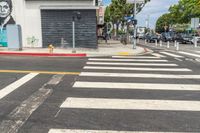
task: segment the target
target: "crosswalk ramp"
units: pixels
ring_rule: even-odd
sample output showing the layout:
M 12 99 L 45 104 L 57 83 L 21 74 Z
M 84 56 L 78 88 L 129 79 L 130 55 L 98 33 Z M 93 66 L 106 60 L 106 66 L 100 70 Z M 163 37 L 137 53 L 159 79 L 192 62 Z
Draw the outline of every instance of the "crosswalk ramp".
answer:
M 200 100 L 197 95 L 200 93 L 200 75 L 194 74 L 192 70 L 181 66 L 172 61 L 164 59 L 165 58 L 157 55 L 151 55 L 147 56 L 113 56 L 110 58 L 89 58 L 79 77 L 73 85 L 73 90 L 80 93 L 67 97 L 60 106 L 63 112 L 68 112 L 61 116 L 62 118 L 70 114 L 76 114 L 75 118 L 67 118 L 72 120 L 79 121 L 79 122 L 72 126 L 73 128 L 68 127 L 58 128 L 51 128 L 48 133 L 169 133 L 190 132 L 200 130 L 197 123 L 193 122 L 200 122 L 199 112 L 200 110 Z M 106 71 L 108 70 L 112 70 L 112 72 Z M 158 72 L 154 74 L 154 70 Z M 173 70 L 174 74 L 170 74 Z M 109 81 L 111 77 L 113 81 Z M 163 82 L 157 82 L 161 80 Z

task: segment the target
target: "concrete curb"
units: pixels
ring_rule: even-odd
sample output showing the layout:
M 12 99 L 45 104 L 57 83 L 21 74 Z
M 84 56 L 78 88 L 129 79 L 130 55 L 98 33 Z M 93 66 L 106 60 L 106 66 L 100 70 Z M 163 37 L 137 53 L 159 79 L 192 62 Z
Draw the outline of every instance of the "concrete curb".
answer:
M 0 52 L 0 56 L 1 55 L 7 56 L 5 55 L 9 56 L 7 55 L 12 56 L 38 56 L 42 57 L 40 56 L 45 57 L 85 57 L 88 55 L 84 53 L 66 53 L 68 54 L 62 53 L 36 53 L 28 52 L 30 53 L 26 52 Z

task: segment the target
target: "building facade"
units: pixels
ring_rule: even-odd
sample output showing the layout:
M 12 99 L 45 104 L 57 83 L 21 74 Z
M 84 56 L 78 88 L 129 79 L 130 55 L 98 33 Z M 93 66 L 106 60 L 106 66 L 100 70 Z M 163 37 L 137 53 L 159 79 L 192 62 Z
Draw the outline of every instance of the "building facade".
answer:
M 48 47 L 49 44 L 53 44 L 56 47 L 72 47 L 72 23 L 73 17 L 78 11 L 80 14 L 80 19 L 75 19 L 75 37 L 76 47 L 97 48 L 97 18 L 96 13 L 97 5 L 96 7 L 97 1 L 95 0 L 12 0 L 12 7 L 11 11 L 10 9 L 11 15 L 15 23 L 21 25 L 22 29 L 23 43 L 23 47 Z M 0 0 L 0 4 L 3 0 Z M 11 1 L 11 0 L 4 0 L 6 1 Z

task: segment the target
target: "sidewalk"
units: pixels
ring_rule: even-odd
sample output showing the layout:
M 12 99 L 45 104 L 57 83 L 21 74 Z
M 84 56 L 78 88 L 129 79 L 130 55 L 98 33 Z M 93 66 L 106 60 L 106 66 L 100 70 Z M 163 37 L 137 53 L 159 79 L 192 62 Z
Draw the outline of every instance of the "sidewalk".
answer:
M 121 55 L 135 55 L 147 52 L 147 50 L 141 47 L 137 47 L 136 49 L 133 49 L 133 45 L 132 44 L 124 45 L 122 44 L 118 41 L 111 40 L 106 44 L 105 45 L 105 41 L 100 42 L 99 46 L 98 44 L 98 49 L 82 48 L 76 48 L 76 53 L 72 53 L 73 49 L 71 48 L 55 48 L 53 51 L 53 53 L 49 53 L 49 49 L 47 48 L 23 48 L 23 50 L 21 51 L 17 51 L 9 50 L 6 48 L 0 47 L 0 55 L 6 55 L 25 56 L 66 56 L 83 57 L 88 56 L 86 57 L 98 56 L 102 56 Z

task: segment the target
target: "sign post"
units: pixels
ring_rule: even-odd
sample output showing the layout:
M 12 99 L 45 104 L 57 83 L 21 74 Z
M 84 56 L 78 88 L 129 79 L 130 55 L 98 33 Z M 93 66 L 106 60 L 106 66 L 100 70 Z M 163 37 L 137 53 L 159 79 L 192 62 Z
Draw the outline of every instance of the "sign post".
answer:
M 139 3 L 143 3 L 146 1 L 142 0 L 127 0 L 127 3 L 134 4 L 134 12 L 133 16 L 136 21 L 136 11 L 138 10 L 136 10 L 138 2 Z M 136 37 L 137 31 L 136 26 L 137 28 L 137 23 L 134 23 L 134 31 L 133 44 L 133 49 L 136 49 L 136 42 L 137 44 Z

